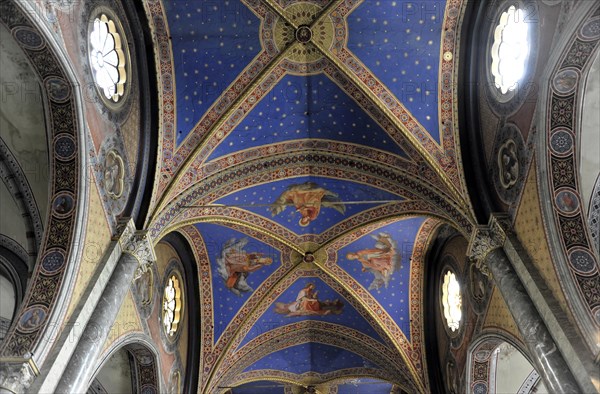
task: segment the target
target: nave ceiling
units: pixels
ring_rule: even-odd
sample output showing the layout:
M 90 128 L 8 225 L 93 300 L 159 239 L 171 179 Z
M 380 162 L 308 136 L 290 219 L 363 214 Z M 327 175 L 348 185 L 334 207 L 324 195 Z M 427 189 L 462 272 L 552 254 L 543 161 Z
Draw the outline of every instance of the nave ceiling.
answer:
M 383 381 L 413 393 L 429 391 L 424 342 L 423 271 L 427 247 L 440 223 L 448 223 L 467 236 L 475 222 L 461 170 L 457 124 L 455 83 L 458 35 L 464 5 L 461 1 L 437 2 L 385 1 L 255 1 L 209 2 L 149 2 L 147 8 L 157 49 L 161 106 L 161 147 L 148 227 L 156 241 L 171 231 L 179 231 L 191 242 L 199 265 L 202 344 L 199 390 L 284 384 L 315 385 L 328 381 L 360 380 L 367 391 Z M 296 299 L 309 291 L 317 301 L 302 303 Z M 249 271 L 232 273 L 241 266 Z
M 600 315 L 598 268 L 600 177 L 597 171 L 597 80 L 600 12 L 597 4 L 556 0 L 521 0 L 516 11 L 510 1 L 426 0 L 222 0 L 120 2 L 116 0 L 43 2 L 0 1 L 2 85 L 0 168 L 3 204 L 0 240 L 0 290 L 13 292 L 14 304 L 1 302 L 0 385 L 14 392 L 122 391 L 228 393 L 407 393 L 485 391 L 497 382 L 495 363 L 501 345 L 523 355 L 522 378 L 502 378 L 513 385 L 535 388 L 578 385 L 582 392 L 597 391 L 598 331 Z M 501 52 L 520 52 L 513 86 L 498 84 L 515 70 L 498 63 Z M 111 329 L 89 347 L 84 338 L 98 326 Z M 110 377 L 118 370 L 131 373 L 113 381 Z M 527 341 L 529 327 L 536 327 L 535 341 Z M 502 263 L 516 272 L 499 272 Z

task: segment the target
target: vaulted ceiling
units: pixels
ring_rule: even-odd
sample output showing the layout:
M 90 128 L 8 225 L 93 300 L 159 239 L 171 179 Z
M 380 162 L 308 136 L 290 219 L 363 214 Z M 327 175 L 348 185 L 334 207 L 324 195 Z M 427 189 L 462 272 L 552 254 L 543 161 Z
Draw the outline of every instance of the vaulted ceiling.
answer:
M 362 383 L 362 392 L 371 392 L 382 381 L 413 393 L 429 391 L 423 335 L 423 265 L 428 243 L 441 222 L 449 223 L 466 236 L 475 222 L 462 174 L 458 141 L 456 90 L 458 28 L 465 7 L 461 0 L 442 1 L 278 0 L 166 1 L 149 3 L 158 55 L 161 96 L 161 142 L 155 191 L 148 226 L 156 241 L 171 231 L 181 231 L 193 246 L 199 268 L 202 335 L 200 390 L 261 387 L 280 384 L 317 385 L 329 381 Z

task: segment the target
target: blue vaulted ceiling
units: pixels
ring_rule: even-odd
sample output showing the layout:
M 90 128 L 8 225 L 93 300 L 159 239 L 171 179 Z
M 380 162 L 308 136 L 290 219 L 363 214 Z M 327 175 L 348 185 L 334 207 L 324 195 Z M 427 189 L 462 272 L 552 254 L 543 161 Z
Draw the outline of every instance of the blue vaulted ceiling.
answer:
M 348 19 L 350 34 L 348 47 L 400 100 L 434 138 L 439 142 L 438 103 L 438 81 L 441 31 L 445 8 L 445 1 L 427 1 L 415 2 L 411 0 L 383 1 L 364 1 Z
M 443 172 L 452 168 L 442 149 L 452 138 L 441 134 L 440 78 L 443 59 L 452 59 L 452 53 L 442 50 L 443 36 L 453 26 L 446 23 L 449 8 L 457 15 L 457 6 L 441 1 L 283 0 L 163 1 L 172 54 L 175 130 L 166 158 L 177 157 L 168 171 L 161 170 L 166 191 L 159 205 L 168 215 L 157 215 L 156 226 L 186 227 L 187 234 L 196 233 L 202 242 L 195 244 L 202 282 L 203 368 L 212 378 L 201 383 L 200 392 L 234 386 L 234 392 L 283 392 L 285 385 L 323 384 L 335 380 L 340 392 L 383 392 L 397 386 L 409 392 L 427 392 L 422 325 L 422 261 L 428 237 L 439 223 L 427 216 L 444 217 L 444 209 L 455 206 L 453 190 Z M 193 194 L 206 183 L 215 186 Z M 398 174 L 395 181 L 385 170 Z
M 405 155 L 397 144 L 350 97 L 324 74 L 307 76 L 286 75 L 254 109 L 244 119 L 236 128 L 215 150 L 209 159 L 240 150 L 262 145 L 297 139 L 325 139 L 360 144 L 367 144 L 371 147 L 387 151 L 404 157 Z
M 238 1 L 193 1 L 164 1 L 171 33 L 177 92 L 177 143 L 183 141 L 209 107 L 213 104 L 225 89 L 261 50 L 258 33 L 259 20 L 250 9 Z

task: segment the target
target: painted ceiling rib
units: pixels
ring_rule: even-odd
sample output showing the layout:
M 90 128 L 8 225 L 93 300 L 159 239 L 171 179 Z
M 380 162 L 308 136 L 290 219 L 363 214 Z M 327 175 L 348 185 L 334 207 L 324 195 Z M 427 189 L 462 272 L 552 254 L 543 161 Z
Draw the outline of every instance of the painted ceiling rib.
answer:
M 268 6 L 273 12 L 296 30 L 300 27 L 297 24 L 287 16 L 285 10 L 277 3 L 273 0 L 262 0 L 264 4 Z M 321 10 L 309 27 L 312 28 L 315 26 L 329 15 L 330 11 L 337 7 L 340 4 L 344 2 L 344 0 L 332 0 L 326 7 Z
M 404 190 L 413 194 L 414 198 L 419 198 L 425 201 L 429 201 L 426 194 L 421 194 L 425 192 L 431 193 L 454 208 L 454 211 L 461 216 L 463 220 L 469 221 L 470 217 L 463 207 L 455 202 L 452 198 L 427 181 L 419 180 L 418 176 L 404 169 L 395 168 L 393 172 L 397 174 L 400 178 L 412 181 L 421 185 L 425 190 L 421 193 L 403 187 Z M 184 193 L 179 194 L 176 198 L 169 202 L 162 213 L 166 213 L 169 209 L 178 210 L 191 204 L 183 204 L 186 197 L 194 190 L 193 186 Z M 243 166 L 249 163 L 259 163 L 266 160 L 278 157 L 279 153 L 275 155 L 253 159 L 243 163 L 228 167 L 227 171 L 232 173 Z M 459 231 L 466 234 L 470 229 L 462 227 L 456 218 L 453 220 L 452 210 L 448 209 L 448 213 L 444 210 L 448 220 L 456 226 Z M 171 220 L 172 225 L 164 227 L 173 228 L 177 223 L 178 217 L 182 214 L 179 211 Z M 207 181 L 213 178 L 224 175 L 221 170 L 216 173 L 210 175 L 205 178 Z M 322 152 L 324 156 L 336 155 L 329 152 Z M 432 212 L 433 216 L 441 215 L 440 211 Z M 313 163 L 314 168 L 320 168 L 321 164 Z M 382 167 L 380 163 L 372 162 L 376 167 Z M 278 169 L 269 167 L 269 171 L 274 171 Z M 197 205 L 203 205 L 207 202 L 201 202 Z M 285 155 L 289 156 L 291 152 L 286 152 Z M 406 198 L 411 198 L 409 193 Z M 160 232 L 165 233 L 163 228 Z M 386 188 L 381 190 L 389 191 Z M 209 205 L 215 201 L 210 201 Z M 161 219 L 159 215 L 156 219 Z M 254 172 L 252 176 L 257 175 Z M 366 159 L 361 160 L 366 161 Z
M 315 259 L 314 265 L 325 274 L 332 282 L 336 283 L 344 289 L 353 297 L 355 302 L 365 311 L 369 314 L 378 325 L 379 331 L 385 333 L 385 339 L 395 346 L 397 351 L 401 354 L 403 360 L 409 370 L 413 379 L 419 380 L 418 375 L 410 367 L 411 364 L 409 358 L 399 346 L 398 346 L 389 332 L 381 323 L 377 316 L 373 312 L 362 300 L 353 293 L 351 288 L 343 283 L 326 266 L 326 262 L 321 262 L 317 259 Z M 313 253 L 316 253 L 322 250 L 326 250 L 326 246 L 322 246 Z
M 172 221 L 174 224 L 160 229 L 159 235 L 155 237 L 158 240 L 165 234 L 169 232 L 174 231 L 188 224 L 191 224 L 203 221 L 203 217 L 205 214 L 202 207 L 209 207 L 220 208 L 218 207 L 229 208 L 224 206 L 216 204 L 212 205 L 207 205 L 193 206 L 186 206 L 186 210 L 193 210 L 198 212 L 198 215 L 186 211 L 186 218 L 182 220 L 178 215 L 173 217 Z M 416 216 L 425 216 L 440 219 L 457 227 L 462 233 L 466 234 L 467 229 L 463 229 L 453 216 L 444 210 L 445 211 L 436 211 L 429 202 L 422 197 L 424 196 L 415 196 L 426 202 L 429 207 L 428 212 L 420 211 L 403 211 L 402 216 L 394 215 L 394 217 Z M 416 200 L 409 199 L 409 200 L 394 201 L 390 204 L 399 204 L 403 206 Z M 284 242 L 293 249 L 298 248 L 289 240 Z M 465 215 L 459 209 L 455 212 L 458 214 Z M 181 208 L 176 200 L 175 204 L 177 209 Z M 336 238 L 340 235 L 339 233 Z M 450 204 L 452 204 L 450 199 Z
M 385 332 L 387 337 L 394 345 L 397 351 L 401 356 L 414 382 L 419 388 L 421 392 L 425 392 L 424 385 L 420 378 L 411 361 L 409 356 L 404 351 L 396 342 L 385 327 L 381 325 L 380 320 L 364 301 L 358 297 L 354 296 L 356 300 L 371 316 L 376 322 L 380 324 L 380 328 Z M 315 261 L 315 265 L 323 272 L 342 287 L 350 294 L 354 295 L 350 286 L 337 278 L 325 264 Z M 323 247 L 319 248 L 323 250 Z
M 237 225 L 240 227 L 247 228 L 258 232 L 286 246 L 290 249 L 298 253 L 303 254 L 304 250 L 300 248 L 288 240 L 260 227 L 252 226 L 241 220 L 232 219 L 227 217 L 209 217 L 205 218 L 201 217 L 195 217 L 177 223 L 176 227 L 166 228 L 164 234 L 179 230 L 180 228 L 200 223 L 212 223 L 228 225 Z M 280 246 L 274 243 L 269 245 L 278 249 Z M 252 236 L 249 233 L 245 235 Z
M 404 376 L 406 371 L 397 368 L 393 353 L 389 352 L 385 354 L 380 353 L 374 340 L 358 331 L 347 328 L 354 334 L 343 338 L 337 331 L 336 325 L 330 323 L 308 320 L 297 323 L 297 329 L 292 332 L 284 332 L 282 327 L 278 328 L 271 339 L 262 343 L 260 336 L 252 340 L 260 343 L 248 343 L 248 349 L 239 349 L 240 355 L 236 354 L 238 361 L 235 366 L 231 366 L 221 377 L 220 382 L 230 385 L 232 380 L 255 362 L 254 358 L 259 354 L 261 358 L 290 346 L 294 346 L 312 342 L 302 342 L 304 333 L 309 337 L 319 335 L 310 335 L 316 333 L 322 333 L 324 339 L 316 342 L 330 346 L 334 346 L 354 353 L 368 360 L 378 366 L 382 371 L 386 371 L 391 376 L 402 376 L 407 379 L 411 376 Z M 290 344 L 282 341 L 288 338 L 297 339 L 297 343 Z M 360 349 L 366 343 L 367 349 Z M 333 336 L 327 335 L 335 332 Z
M 315 40 L 310 42 L 319 50 L 345 77 L 354 82 L 357 87 L 371 102 L 379 108 L 386 117 L 397 129 L 401 131 L 403 135 L 412 147 L 417 151 L 430 167 L 438 176 L 451 194 L 461 206 L 468 208 L 469 207 L 454 184 L 448 180 L 446 175 L 431 156 L 418 141 L 414 135 L 404 128 L 390 112 L 390 110 L 385 106 L 380 105 L 379 99 L 366 87 L 363 82 L 356 78 L 349 68 L 341 62 L 319 43 Z
M 208 377 L 207 382 L 211 381 L 223 362 L 229 354 L 231 350 L 232 344 L 241 331 L 247 324 L 250 318 L 253 314 L 261 305 L 265 301 L 261 300 L 261 302 L 258 302 L 255 306 L 246 316 L 238 326 L 230 342 L 226 344 L 224 350 L 218 355 L 217 359 L 212 368 Z M 296 265 L 296 266 L 290 269 L 280 278 L 275 282 L 271 289 L 266 292 L 263 298 L 266 299 L 278 288 L 279 284 L 295 272 L 298 268 L 298 266 L 302 263 L 301 259 Z M 281 267 L 283 269 L 283 262 Z
M 373 370 L 369 375 L 362 371 L 357 371 L 358 368 L 346 368 L 344 374 L 339 376 L 336 372 L 331 372 L 323 374 L 308 373 L 298 374 L 287 374 L 281 371 L 271 369 L 263 370 L 263 374 L 258 378 L 253 376 L 249 378 L 250 372 L 245 372 L 239 375 L 226 386 L 221 386 L 216 388 L 223 389 L 238 388 L 246 384 L 261 381 L 279 382 L 281 386 L 287 384 L 293 387 L 299 387 L 305 390 L 309 387 L 318 387 L 322 385 L 341 384 L 349 383 L 348 379 L 355 381 L 363 377 L 369 379 L 380 380 L 377 382 L 363 382 L 359 381 L 359 385 L 380 385 L 386 383 L 393 387 L 405 388 L 405 391 L 412 392 L 407 386 L 391 382 L 395 380 L 395 376 L 389 376 L 378 370 Z M 309 379 L 314 383 L 303 384 L 297 382 L 306 380 Z M 257 388 L 270 388 L 274 385 L 266 385 L 264 386 L 253 386 Z M 328 392 L 316 391 L 316 394 L 323 394 Z
M 152 218 L 149 223 L 153 223 L 157 216 L 167 204 L 175 186 L 183 177 L 193 162 L 197 154 L 205 145 L 209 139 L 229 118 L 233 114 L 237 108 L 252 92 L 258 85 L 263 82 L 263 78 L 276 68 L 279 64 L 295 46 L 302 45 L 297 42 L 293 42 L 276 56 L 267 67 L 260 71 L 253 82 L 247 86 L 241 94 L 236 98 L 225 112 L 221 116 L 218 121 L 213 124 L 202 142 L 196 146 L 192 152 L 188 155 L 171 180 L 162 195 L 152 214 Z
M 360 63 L 367 55 L 348 50 L 348 36 L 322 30 L 335 41 L 329 45 L 314 35 L 302 36 L 303 28 L 316 30 L 325 22 L 352 24 L 348 14 L 366 12 L 362 1 L 340 0 L 244 0 L 217 4 L 223 15 L 232 15 L 228 4 L 251 8 L 260 18 L 260 47 L 240 46 L 251 54 L 232 62 L 227 78 L 239 73 L 227 89 L 216 91 L 229 100 L 203 100 L 209 110 L 190 123 L 191 131 L 179 146 L 175 172 L 162 182 L 161 192 L 147 220 L 155 240 L 172 231 L 181 231 L 192 244 L 202 281 L 200 297 L 202 324 L 211 335 L 202 345 L 199 393 L 215 393 L 240 384 L 240 379 L 265 379 L 297 384 L 325 377 L 332 381 L 316 361 L 325 335 L 341 349 L 367 355 L 362 371 L 367 377 L 405 384 L 409 392 L 424 393 L 429 389 L 423 340 L 422 278 L 424 262 L 413 266 L 409 256 L 423 256 L 428 244 L 420 234 L 431 229 L 423 223 L 448 222 L 464 234 L 469 233 L 475 218 L 467 196 L 453 177 L 450 157 L 446 154 L 440 130 L 440 144 L 429 149 L 430 136 L 421 124 L 415 129 L 402 119 L 363 78 L 363 71 L 354 71 L 339 49 L 364 66 L 367 76 L 378 82 L 379 70 Z M 252 290 L 235 299 L 229 282 L 235 275 L 215 275 L 224 264 L 234 265 L 236 260 L 226 261 L 224 244 L 235 235 L 257 240 L 256 253 L 273 248 L 273 261 L 280 263 L 251 275 Z M 299 286 L 313 278 L 329 286 L 320 292 L 322 301 L 331 299 L 329 292 L 339 294 L 346 305 L 344 316 L 326 316 L 306 307 L 305 314 L 274 312 L 276 301 L 297 300 Z M 230 44 L 237 44 L 239 29 L 230 21 L 202 22 L 208 41 L 192 40 L 187 43 L 200 51 L 196 60 L 211 58 L 226 65 L 234 51 L 225 52 Z M 310 372 L 289 364 L 284 371 L 269 370 L 271 360 L 283 360 L 278 354 L 247 369 L 260 372 L 245 375 L 244 368 L 256 362 L 257 350 L 263 356 L 284 345 L 268 335 L 289 330 L 285 338 L 293 342 L 296 326 L 303 327 L 302 338 Z M 339 128 L 329 135 L 311 128 L 311 121 L 328 126 L 317 110 L 335 119 L 355 119 L 361 134 L 345 133 L 348 124 L 339 121 Z M 309 91 L 297 103 L 283 93 L 287 81 Z M 306 207 L 318 206 L 308 226 L 296 221 Z M 337 378 L 348 375 L 355 360 L 349 356 L 339 364 Z M 344 205 L 345 210 L 335 210 L 318 193 L 324 192 Z M 347 112 L 337 111 L 327 100 L 344 96 Z M 193 31 L 193 16 L 188 22 L 172 22 L 184 32 Z M 239 41 L 256 43 L 255 25 Z M 262 40 L 269 35 L 284 41 L 268 47 Z M 394 246 L 381 247 L 381 230 Z M 257 126 L 271 121 L 275 127 L 269 132 Z M 281 199 L 286 214 L 272 212 Z M 218 36 L 224 49 L 212 48 L 214 38 Z M 284 112 L 292 121 L 274 124 Z M 349 256 L 373 254 L 364 262 Z M 316 185 L 306 195 L 301 183 Z M 271 91 L 277 104 L 264 100 Z M 385 2 L 376 6 L 385 16 Z M 260 53 L 247 64 L 256 47 Z M 386 283 L 370 287 L 384 276 Z M 361 334 L 353 335 L 343 335 L 352 329 Z M 297 122 L 308 120 L 307 130 Z M 183 105 L 181 116 L 192 109 Z M 394 102 L 406 109 L 398 96 Z M 253 72 L 237 72 L 244 66 Z M 378 268 L 373 260 L 383 261 Z
M 460 192 L 453 183 L 448 180 L 445 173 L 439 166 L 431 156 L 410 132 L 404 128 L 390 112 L 388 108 L 380 105 L 379 99 L 367 88 L 365 87 L 363 82 L 354 77 L 353 73 L 342 63 L 329 52 L 329 50 L 316 40 L 311 40 L 310 44 L 316 47 L 322 54 L 326 58 L 347 78 L 355 83 L 355 84 L 366 97 L 383 112 L 386 117 L 396 128 L 400 130 L 411 146 L 417 151 L 430 167 L 438 176 L 451 194 L 461 206 L 470 212 L 470 205 L 464 199 Z M 299 27 L 285 14 L 285 10 L 280 7 L 274 0 L 261 0 L 274 12 L 281 18 L 296 29 Z M 315 26 L 322 20 L 329 16 L 329 12 L 345 1 L 343 0 L 336 0 L 329 3 L 315 19 L 309 27 Z M 473 221 L 471 217 L 468 218 Z

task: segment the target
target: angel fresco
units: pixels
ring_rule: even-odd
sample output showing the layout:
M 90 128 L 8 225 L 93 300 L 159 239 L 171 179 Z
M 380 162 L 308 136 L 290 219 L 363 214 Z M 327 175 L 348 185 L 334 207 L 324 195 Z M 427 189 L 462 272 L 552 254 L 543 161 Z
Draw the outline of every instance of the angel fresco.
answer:
M 318 300 L 318 291 L 315 291 L 315 285 L 312 283 L 307 283 L 304 288 L 300 290 L 294 302 L 287 303 L 277 302 L 275 304 L 275 313 L 283 314 L 289 317 L 315 315 L 340 314 L 344 304 L 338 299 L 331 301 L 330 300 L 322 301 Z
M 317 218 L 320 212 L 321 206 L 328 208 L 333 208 L 343 214 L 345 211 L 345 205 L 343 205 L 337 194 L 320 187 L 316 183 L 310 182 L 292 185 L 287 188 L 271 206 L 270 209 L 273 217 L 285 210 L 288 205 L 293 204 L 297 212 L 301 214 L 299 222 L 300 226 L 304 227 Z
M 351 252 L 346 255 L 347 260 L 358 260 L 362 265 L 362 272 L 370 272 L 375 276 L 368 289 L 371 290 L 376 290 L 383 286 L 387 288 L 392 274 L 400 267 L 400 257 L 397 251 L 397 244 L 388 233 L 380 233 L 372 236 L 376 241 L 375 248 L 360 250 L 356 252 Z
M 241 296 L 241 292 L 249 292 L 253 291 L 252 287 L 248 285 L 246 279 L 251 272 L 254 272 L 272 263 L 272 258 L 266 257 L 261 253 L 247 253 L 244 248 L 248 242 L 248 238 L 243 238 L 239 240 L 232 238 L 225 243 L 221 251 L 221 255 L 217 260 L 218 267 L 217 271 L 219 275 L 225 282 L 226 287 L 236 295 Z

